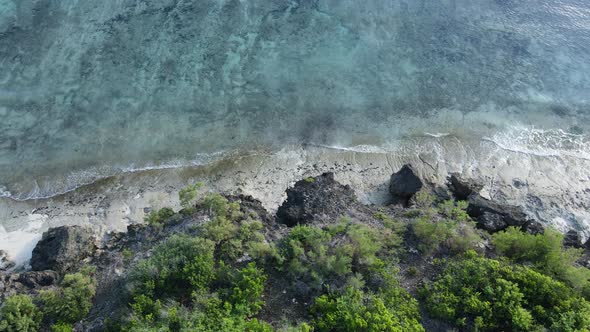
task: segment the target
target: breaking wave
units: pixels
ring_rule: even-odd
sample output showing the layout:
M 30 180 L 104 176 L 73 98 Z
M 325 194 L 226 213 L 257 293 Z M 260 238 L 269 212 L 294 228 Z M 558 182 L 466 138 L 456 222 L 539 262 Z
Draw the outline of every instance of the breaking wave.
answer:
M 570 133 L 560 129 L 542 129 L 531 127 L 514 127 L 508 130 L 499 132 L 490 137 L 484 137 L 483 140 L 491 142 L 504 150 L 520 153 L 545 157 L 566 157 L 590 160 L 590 139 L 587 135 Z

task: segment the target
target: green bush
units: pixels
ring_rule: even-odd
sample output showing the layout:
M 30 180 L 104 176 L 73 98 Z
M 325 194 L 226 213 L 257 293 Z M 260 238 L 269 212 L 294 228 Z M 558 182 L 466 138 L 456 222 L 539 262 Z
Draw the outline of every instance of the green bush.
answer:
M 583 293 L 586 297 L 590 296 L 590 270 L 586 268 L 574 266 L 575 261 L 581 257 L 582 249 L 566 248 L 563 247 L 563 235 L 557 231 L 552 229 L 546 229 L 544 234 L 531 235 L 520 230 L 514 227 L 510 227 L 506 230 L 493 235 L 493 240 L 496 250 L 499 254 L 507 257 L 514 262 L 531 264 L 539 271 L 549 276 L 554 277 L 567 283 L 579 291 Z
M 447 261 L 443 271 L 436 277 L 433 283 L 425 286 L 420 292 L 427 310 L 435 317 L 443 319 L 470 330 L 487 331 L 509 330 L 516 331 L 528 331 L 546 328 L 552 331 L 567 331 L 590 329 L 590 304 L 561 282 L 552 279 L 526 267 L 509 265 L 500 261 L 480 257 L 471 250 L 463 259 Z
M 231 305 L 222 301 L 215 294 L 208 294 L 206 295 L 197 295 L 194 300 L 192 310 L 175 302 L 171 302 L 165 306 L 160 307 L 157 315 L 145 315 L 134 313 L 122 330 L 131 332 L 162 331 L 191 331 L 214 332 L 269 332 L 273 331 L 270 325 L 255 319 L 249 319 L 234 312 Z
M 342 279 L 347 275 L 352 273 L 352 254 L 350 248 L 333 248 L 330 244 L 332 237 L 330 233 L 319 228 L 307 226 L 296 226 L 291 231 L 288 236 L 283 239 L 281 249 L 281 253 L 284 260 L 283 269 L 291 279 L 300 281 L 306 283 L 313 291 L 318 291 L 332 279 L 339 277 Z
M 180 203 L 182 207 L 187 213 L 191 213 L 195 211 L 195 206 L 198 195 L 198 190 L 203 187 L 203 183 L 198 183 L 187 186 L 179 191 L 179 197 Z
M 432 221 L 424 219 L 420 219 L 411 226 L 414 234 L 419 240 L 418 249 L 424 254 L 429 255 L 437 251 L 444 249 L 448 250 L 453 254 L 457 254 L 465 252 L 472 249 L 476 249 L 481 240 L 475 228 L 475 224 L 471 222 L 467 223 L 462 223 L 452 220 L 448 220 Z
M 60 284 L 60 287 L 56 290 L 46 291 L 39 293 L 44 306 L 44 312 L 49 321 L 58 323 L 71 324 L 75 323 L 86 317 L 92 307 L 92 300 L 96 292 L 95 282 L 88 271 L 66 275 Z
M 161 226 L 168 223 L 173 223 L 178 221 L 180 217 L 170 208 L 165 207 L 157 211 L 152 211 L 144 220 L 149 224 L 155 226 Z
M 224 216 L 217 216 L 199 229 L 202 237 L 209 239 L 215 243 L 215 256 L 217 260 L 223 260 L 229 262 L 234 262 L 245 255 L 248 255 L 256 260 L 272 254 L 273 249 L 267 241 L 262 233 L 264 226 L 260 221 L 251 219 L 231 220 Z
M 476 250 L 482 239 L 475 228 L 475 224 L 471 219 L 466 212 L 467 202 L 461 202 L 447 201 L 438 205 L 438 210 L 439 218 L 431 214 L 427 214 L 421 217 L 412 224 L 412 231 L 419 241 L 418 249 L 426 255 L 430 255 L 437 251 L 446 250 L 453 254 L 465 253 L 468 250 Z
M 220 217 L 224 217 L 230 220 L 234 221 L 243 216 L 240 206 L 239 202 L 229 202 L 226 198 L 219 194 L 209 194 L 205 196 L 202 205 L 202 207 L 208 210 L 210 214 Z
M 214 261 L 213 257 L 214 243 L 210 240 L 182 235 L 174 235 L 155 248 L 151 257 L 138 263 L 131 273 L 132 295 L 145 295 L 149 298 L 157 299 L 169 297 L 185 297 L 190 296 L 191 292 L 199 292 L 207 290 L 214 275 Z
M 314 317 L 314 326 L 317 331 L 348 331 L 352 332 L 361 331 L 373 332 L 390 331 L 402 332 L 413 331 L 424 331 L 423 327 L 415 317 L 405 317 L 398 312 L 395 308 L 389 307 L 384 299 L 379 296 L 365 293 L 352 287 L 348 287 L 342 294 L 337 294 L 323 295 L 317 298 L 311 309 L 312 314 Z
M 30 296 L 24 295 L 14 295 L 6 298 L 3 304 L 0 308 L 0 331 L 13 332 L 31 332 L 39 330 L 43 315 L 33 302 Z
M 264 304 L 262 297 L 266 280 L 266 276 L 262 270 L 256 267 L 255 263 L 251 263 L 231 276 L 230 285 L 227 290 L 224 291 L 225 295 L 225 300 L 231 304 L 237 314 L 244 316 L 250 317 L 258 313 Z
M 73 330 L 73 328 L 71 324 L 63 323 L 57 323 L 51 327 L 51 331 L 54 332 L 72 332 Z
M 202 207 L 208 210 L 213 216 L 211 221 L 199 227 L 200 236 L 209 239 L 215 243 L 215 256 L 216 260 L 226 262 L 232 264 L 243 258 L 251 258 L 257 260 L 269 257 L 273 257 L 278 258 L 275 248 L 267 242 L 263 233 L 264 225 L 259 221 L 251 218 L 254 216 L 245 217 L 242 211 L 239 202 L 230 202 L 224 197 L 218 194 L 211 194 L 206 196 L 203 202 Z
M 402 241 L 397 227 L 372 228 L 364 225 L 354 223 L 348 220 L 344 220 L 339 224 L 323 229 L 311 226 L 299 225 L 291 229 L 290 233 L 281 240 L 280 251 L 283 262 L 281 269 L 293 280 L 304 283 L 314 293 L 327 287 L 338 288 L 344 286 L 347 280 L 356 275 L 360 275 L 363 279 L 371 281 L 375 276 L 385 265 L 385 260 L 392 264 L 396 259 L 396 254 Z

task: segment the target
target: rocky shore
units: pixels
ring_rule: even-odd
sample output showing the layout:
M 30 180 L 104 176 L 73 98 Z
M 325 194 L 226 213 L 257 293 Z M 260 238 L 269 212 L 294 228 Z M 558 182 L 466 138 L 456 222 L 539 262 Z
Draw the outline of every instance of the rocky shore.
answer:
M 115 231 L 124 231 L 128 225 L 141 223 L 149 212 L 164 207 L 179 208 L 177 192 L 189 183 L 203 182 L 208 190 L 255 197 L 265 208 L 274 213 L 285 198 L 284 191 L 299 179 L 333 171 L 337 181 L 351 186 L 360 201 L 366 204 L 387 204 L 391 198 L 388 192 L 390 174 L 400 170 L 404 164 L 411 164 L 424 182 L 441 186 L 445 185 L 449 174 L 459 174 L 462 179 L 477 183 L 481 197 L 501 203 L 520 207 L 522 213 L 544 225 L 550 225 L 563 233 L 571 232 L 586 241 L 590 234 L 590 175 L 581 171 L 590 165 L 585 160 L 563 160 L 559 158 L 530 155 L 498 149 L 494 144 L 483 142 L 472 148 L 449 137 L 443 137 L 429 150 L 430 143 L 416 141 L 419 150 L 391 152 L 362 152 L 321 147 L 288 147 L 278 152 L 258 151 L 235 155 L 206 166 L 136 172 L 114 176 L 65 194 L 45 199 L 22 201 L 0 198 L 0 248 L 18 267 L 29 262 L 34 245 L 48 229 L 61 226 L 76 225 L 91 228 L 95 234 L 102 235 Z
M 350 185 L 344 185 L 337 181 L 339 173 L 328 172 L 315 177 L 305 177 L 286 190 L 286 198 L 276 211 L 266 208 L 261 201 L 246 195 L 225 195 L 229 201 L 239 202 L 243 213 L 257 215 L 263 224 L 267 238 L 279 239 L 294 225 L 328 226 L 343 217 L 374 227 L 376 213 L 383 213 L 409 224 L 409 213 L 417 204 L 417 193 L 428 193 L 438 202 L 450 200 L 460 200 L 468 202 L 466 211 L 482 232 L 491 234 L 514 226 L 532 234 L 544 233 L 545 225 L 529 215 L 520 207 L 482 197 L 483 184 L 449 173 L 444 184 L 431 183 L 413 165 L 404 165 L 400 170 L 392 174 L 389 182 L 382 185 L 387 189 L 380 204 L 368 203 L 360 199 Z M 15 264 L 11 262 L 5 253 L 0 253 L 2 261 L 0 276 L 0 300 L 14 294 L 37 294 L 41 291 L 54 288 L 65 274 L 74 272 L 86 265 L 96 266 L 97 292 L 89 316 L 74 327 L 78 331 L 100 331 L 104 329 L 103 322 L 126 304 L 125 282 L 130 268 L 138 261 L 149 256 L 155 245 L 174 234 L 191 232 L 193 228 L 207 220 L 207 216 L 201 213 L 187 217 L 163 228 L 145 224 L 129 224 L 124 231 L 113 231 L 102 234 L 89 227 L 77 225 L 54 227 L 45 232 L 33 250 L 29 270 L 13 271 Z M 575 232 L 569 232 L 564 239 L 564 246 L 584 248 L 587 257 L 590 244 Z M 268 300 L 268 307 L 283 308 L 290 298 L 288 293 L 286 296 Z M 416 290 L 411 277 L 403 281 L 411 293 Z M 440 323 L 426 319 L 424 325 Z M 426 259 L 413 252 L 418 261 Z M 263 315 L 273 315 L 263 311 Z

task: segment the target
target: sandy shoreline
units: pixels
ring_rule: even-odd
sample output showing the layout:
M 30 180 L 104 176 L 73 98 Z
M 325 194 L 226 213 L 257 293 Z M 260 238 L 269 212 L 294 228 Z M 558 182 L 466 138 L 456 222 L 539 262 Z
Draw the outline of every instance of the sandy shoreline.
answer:
M 500 201 L 523 206 L 529 215 L 546 224 L 551 224 L 564 232 L 573 228 L 587 238 L 590 233 L 590 176 L 587 171 L 590 162 L 582 160 L 565 160 L 552 157 L 543 157 L 502 150 L 490 143 L 477 142 L 469 146 L 451 137 L 438 137 L 430 144 L 421 144 L 419 152 L 409 145 L 394 152 L 360 152 L 318 147 L 288 147 L 273 153 L 262 151 L 218 161 L 206 166 L 146 171 L 118 175 L 52 198 L 28 201 L 0 200 L 0 247 L 19 263 L 26 262 L 41 233 L 49 228 L 64 225 L 83 225 L 92 227 L 99 234 L 112 231 L 124 231 L 128 224 L 140 223 L 150 210 L 168 206 L 178 208 L 177 192 L 189 183 L 203 182 L 208 190 L 251 195 L 261 201 L 266 208 L 274 211 L 284 199 L 284 191 L 297 180 L 329 171 L 335 172 L 337 181 L 353 186 L 364 203 L 382 204 L 388 200 L 387 187 L 390 175 L 406 163 L 412 163 L 424 177 L 433 183 L 444 184 L 447 174 L 455 171 L 484 184 L 483 195 Z

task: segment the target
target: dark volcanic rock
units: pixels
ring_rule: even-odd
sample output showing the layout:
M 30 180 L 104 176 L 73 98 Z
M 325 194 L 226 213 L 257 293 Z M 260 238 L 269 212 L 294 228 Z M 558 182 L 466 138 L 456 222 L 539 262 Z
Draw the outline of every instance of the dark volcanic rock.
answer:
M 449 176 L 448 181 L 448 185 L 449 189 L 457 200 L 467 200 L 470 195 L 474 194 L 478 194 L 483 187 L 483 185 L 479 184 L 472 180 L 465 180 L 461 179 L 459 174 L 454 173 Z
M 574 230 L 569 230 L 565 235 L 563 241 L 563 245 L 567 247 L 581 248 L 584 247 L 584 242 L 583 244 L 582 239 L 579 233 Z
M 530 234 L 535 235 L 544 233 L 544 226 L 540 223 L 536 221 L 528 221 L 522 228 L 522 229 Z
M 525 227 L 529 222 L 527 215 L 523 211 L 520 207 L 505 205 L 492 201 L 486 199 L 477 194 L 473 194 L 468 198 L 469 204 L 466 212 L 476 221 L 479 227 L 490 232 L 496 232 L 505 229 L 510 226 Z
M 29 271 L 31 272 L 19 273 L 14 273 L 0 274 L 0 299 L 15 294 L 22 294 L 35 293 L 44 288 L 57 284 L 58 277 L 58 273 L 54 271 Z
M 225 197 L 231 202 L 235 202 L 236 201 L 240 203 L 240 208 L 243 213 L 247 215 L 251 215 L 253 213 L 257 215 L 256 219 L 260 220 L 262 222 L 267 225 L 272 223 L 275 221 L 272 217 L 264 207 L 260 201 L 248 195 L 238 195 L 236 196 L 230 195 Z
M 402 200 L 406 204 L 411 197 L 421 190 L 424 185 L 417 173 L 411 165 L 407 164 L 402 167 L 401 170 L 391 176 L 390 184 L 389 189 L 390 192 L 396 200 Z
M 77 226 L 61 226 L 63 227 L 53 228 L 43 234 L 42 238 L 33 251 L 31 262 L 33 271 L 54 270 L 63 274 L 76 266 L 80 261 L 92 255 L 95 250 L 94 238 L 91 230 Z
M 299 224 L 305 224 L 315 221 L 321 221 L 336 220 L 346 214 L 357 201 L 355 193 L 349 186 L 345 186 L 335 181 L 333 173 L 325 173 L 318 177 L 301 180 L 296 183 L 294 187 L 287 190 L 287 199 L 279 208 L 277 212 L 277 221 L 290 227 Z

